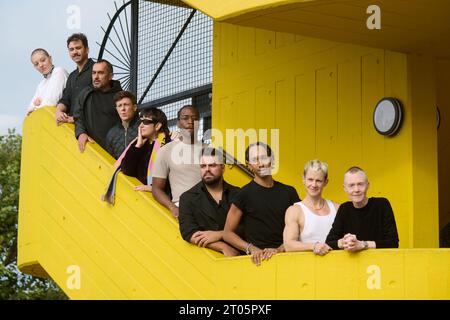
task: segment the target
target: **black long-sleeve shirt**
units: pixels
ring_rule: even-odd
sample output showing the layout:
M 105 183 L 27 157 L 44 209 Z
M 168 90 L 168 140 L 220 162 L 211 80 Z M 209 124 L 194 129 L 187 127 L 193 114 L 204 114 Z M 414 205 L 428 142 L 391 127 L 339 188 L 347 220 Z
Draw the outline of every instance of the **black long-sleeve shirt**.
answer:
M 377 198 L 373 197 L 368 200 L 367 205 L 362 208 L 355 208 L 352 202 L 345 202 L 338 209 L 335 220 L 325 242 L 334 249 L 339 249 L 337 243 L 345 234 L 350 233 L 356 235 L 358 240 L 375 241 L 377 248 L 397 248 L 399 242 L 395 219 L 390 203 L 386 198 Z
M 77 100 L 78 102 L 78 97 L 82 90 L 92 84 L 92 69 L 95 62 L 90 58 L 80 72 L 78 68 L 71 72 L 66 83 L 66 85 L 59 103 L 63 103 L 67 108 L 66 113 L 71 116 L 75 113 L 75 108 L 78 107 Z

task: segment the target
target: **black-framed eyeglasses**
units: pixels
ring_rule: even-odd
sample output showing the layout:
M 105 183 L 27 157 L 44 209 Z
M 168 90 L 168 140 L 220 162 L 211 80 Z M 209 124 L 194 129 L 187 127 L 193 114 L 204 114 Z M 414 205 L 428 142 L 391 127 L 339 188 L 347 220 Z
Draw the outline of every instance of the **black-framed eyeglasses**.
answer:
M 140 122 L 145 125 L 155 124 L 155 121 L 152 119 L 150 119 L 140 118 Z
M 179 120 L 186 121 L 190 120 L 195 121 L 199 121 L 199 117 L 195 115 L 191 116 L 187 115 L 182 115 L 184 116 L 180 116 Z

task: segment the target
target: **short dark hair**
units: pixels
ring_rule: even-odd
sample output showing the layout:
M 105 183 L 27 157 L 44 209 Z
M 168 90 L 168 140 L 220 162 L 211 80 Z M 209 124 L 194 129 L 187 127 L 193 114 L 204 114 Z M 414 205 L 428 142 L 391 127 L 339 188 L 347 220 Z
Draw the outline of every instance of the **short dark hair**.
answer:
M 95 64 L 104 63 L 107 65 L 107 69 L 110 74 L 113 74 L 113 68 L 112 64 L 108 61 L 104 59 L 100 59 L 96 61 Z
M 184 105 L 182 108 L 181 107 L 177 113 L 177 119 L 180 120 L 180 116 L 182 111 L 187 108 L 191 108 L 194 109 L 197 114 L 200 115 L 199 111 L 197 107 L 193 105 Z
M 69 46 L 70 42 L 75 41 L 81 41 L 83 45 L 85 48 L 89 48 L 88 45 L 88 40 L 86 36 L 82 33 L 75 33 L 68 37 L 67 42 L 67 47 Z
M 214 156 L 219 160 L 221 164 L 224 164 L 225 162 L 223 151 L 220 149 L 218 149 L 213 147 L 205 146 L 207 147 L 203 147 L 201 151 L 201 157 L 204 156 Z
M 165 137 L 165 143 L 167 143 L 171 141 L 169 128 L 168 127 L 168 122 L 166 114 L 161 110 L 157 108 L 148 108 L 141 110 L 139 113 L 139 117 L 144 117 L 151 118 L 155 123 L 155 124 L 159 122 L 162 125 L 160 130 L 159 131 L 164 133 Z
M 119 91 L 114 95 L 114 99 L 113 97 L 115 103 L 118 101 L 122 100 L 124 98 L 129 98 L 134 106 L 135 104 L 136 106 L 137 102 L 135 95 L 132 92 L 128 91 Z
M 268 157 L 271 157 L 272 155 L 272 151 L 270 147 L 266 144 L 262 142 L 258 141 L 258 142 L 253 143 L 248 146 L 245 152 L 245 158 L 246 162 L 249 162 L 249 152 L 252 147 L 259 146 L 264 147 L 266 151 Z

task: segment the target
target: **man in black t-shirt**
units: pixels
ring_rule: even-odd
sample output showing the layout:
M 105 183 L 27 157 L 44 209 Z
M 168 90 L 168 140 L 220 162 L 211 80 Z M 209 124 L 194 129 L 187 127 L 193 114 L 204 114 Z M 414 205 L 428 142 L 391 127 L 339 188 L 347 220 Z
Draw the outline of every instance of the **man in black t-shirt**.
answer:
M 344 174 L 344 190 L 348 194 L 351 201 L 344 203 L 339 207 L 334 222 L 325 242 L 334 249 L 342 249 L 354 252 L 370 248 L 397 248 L 399 242 L 395 219 L 390 203 L 386 198 L 367 198 L 367 192 L 369 184 L 366 174 L 360 167 L 352 167 Z
M 292 187 L 273 180 L 271 173 L 272 164 L 274 159 L 270 147 L 261 142 L 251 144 L 247 149 L 245 155 L 247 164 L 255 176 L 253 181 L 244 186 L 234 199 L 228 213 L 224 231 L 224 240 L 240 250 L 252 255 L 252 261 L 257 265 L 261 264 L 261 260 L 267 260 L 273 255 L 279 252 L 284 252 L 283 241 L 284 219 L 287 208 L 300 200 L 296 190 Z M 242 218 L 244 229 L 244 240 L 235 231 Z

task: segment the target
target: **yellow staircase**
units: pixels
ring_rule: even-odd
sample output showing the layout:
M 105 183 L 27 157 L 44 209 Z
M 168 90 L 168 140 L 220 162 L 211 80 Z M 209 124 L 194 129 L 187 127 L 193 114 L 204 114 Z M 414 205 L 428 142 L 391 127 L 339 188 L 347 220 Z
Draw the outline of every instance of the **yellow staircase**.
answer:
M 35 112 L 24 121 L 19 214 L 18 265 L 23 272 L 44 277 L 51 277 L 71 299 L 450 299 L 450 249 L 422 249 L 370 250 L 356 254 L 335 251 L 324 257 L 317 257 L 310 253 L 289 253 L 277 255 L 259 267 L 254 266 L 248 257 L 226 258 L 211 250 L 198 248 L 183 241 L 179 233 L 177 223 L 149 194 L 135 192 L 132 187 L 139 181 L 120 174 L 117 183 L 116 204 L 112 206 L 100 200 L 113 171 L 113 158 L 95 144 L 89 144 L 84 154 L 78 151 L 72 125 L 55 126 L 54 108 L 48 107 Z M 232 168 L 226 173 L 229 182 L 241 185 L 246 179 L 239 170 Z

